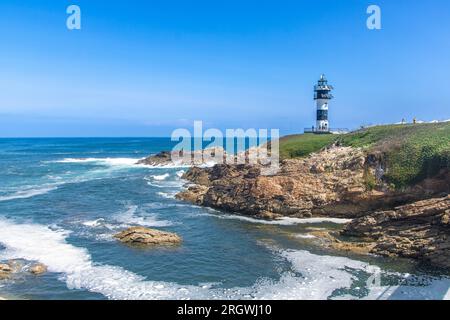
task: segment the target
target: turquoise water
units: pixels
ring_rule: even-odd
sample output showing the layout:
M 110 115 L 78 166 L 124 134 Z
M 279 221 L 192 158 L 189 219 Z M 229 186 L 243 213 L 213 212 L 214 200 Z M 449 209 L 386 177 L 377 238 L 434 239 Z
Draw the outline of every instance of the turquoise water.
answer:
M 97 139 L 0 139 L 0 262 L 19 258 L 26 266 L 36 261 L 46 264 L 50 270 L 47 274 L 37 277 L 22 273 L 0 283 L 0 296 L 24 299 L 288 299 L 417 298 L 440 299 L 449 297 L 450 278 L 438 271 L 419 269 L 411 261 L 359 256 L 347 256 L 323 249 L 308 233 L 312 228 L 340 228 L 339 224 L 328 222 L 288 219 L 277 222 L 262 222 L 232 214 L 195 206 L 176 200 L 173 196 L 182 189 L 185 182 L 179 179 L 186 168 L 138 166 L 134 164 L 138 159 L 173 147 L 169 139 L 155 138 Z M 134 249 L 116 242 L 112 236 L 119 231 L 134 225 L 142 225 L 178 233 L 185 240 L 179 248 Z

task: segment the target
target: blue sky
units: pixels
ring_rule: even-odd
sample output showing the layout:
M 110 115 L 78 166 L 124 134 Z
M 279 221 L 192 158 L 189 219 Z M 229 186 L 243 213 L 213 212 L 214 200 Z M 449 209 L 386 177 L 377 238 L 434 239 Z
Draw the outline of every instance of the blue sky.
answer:
M 271 1 L 257 0 L 165 0 L 153 1 L 47 0 L 1 0 L 0 8 L 0 136 L 169 136 L 174 128 L 191 126 L 194 120 L 203 120 L 206 127 L 227 128 L 279 128 L 282 134 L 299 132 L 313 124 L 315 113 L 312 88 L 321 73 L 325 73 L 336 89 L 330 108 L 330 126 L 354 128 L 364 124 L 391 123 L 415 117 L 425 120 L 450 119 L 450 91 L 447 86 L 450 67 L 450 2 L 446 0 L 321 0 Z M 82 11 L 82 31 L 69 31 L 66 27 L 66 7 L 71 4 L 79 5 Z M 366 10 L 369 4 L 378 4 L 382 10 L 382 30 L 372 31 L 366 28 Z

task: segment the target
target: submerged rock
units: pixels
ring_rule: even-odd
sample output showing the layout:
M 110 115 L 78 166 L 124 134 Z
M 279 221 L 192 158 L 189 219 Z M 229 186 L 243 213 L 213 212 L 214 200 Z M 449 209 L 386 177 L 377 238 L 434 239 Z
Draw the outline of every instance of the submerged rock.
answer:
M 2 280 L 6 279 L 10 277 L 13 271 L 13 270 L 9 264 L 0 264 L 0 280 Z
M 181 243 L 182 241 L 181 237 L 174 233 L 167 232 L 141 227 L 131 227 L 115 235 L 114 237 L 123 243 L 134 245 L 141 245 L 145 246 L 158 245 L 176 245 Z
M 43 274 L 47 272 L 47 268 L 44 264 L 40 263 L 39 263 L 32 265 L 28 271 L 34 275 L 39 275 Z
M 9 262 L 8 260 L 8 264 L 11 268 L 12 269 L 12 273 L 18 273 L 22 271 L 24 266 L 24 262 L 21 260 L 10 260 Z
M 44 264 L 40 263 L 35 263 L 28 267 L 25 266 L 23 261 L 19 260 L 12 260 L 5 263 L 0 264 L 0 280 L 11 278 L 14 274 L 24 274 L 28 272 L 34 275 L 40 275 L 47 272 L 47 268 Z

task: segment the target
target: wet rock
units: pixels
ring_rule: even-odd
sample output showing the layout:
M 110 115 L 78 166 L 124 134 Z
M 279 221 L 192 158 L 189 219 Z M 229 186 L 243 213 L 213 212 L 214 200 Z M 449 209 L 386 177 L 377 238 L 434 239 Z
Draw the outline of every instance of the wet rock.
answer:
M 44 264 L 40 263 L 36 263 L 29 268 L 29 272 L 33 274 L 34 275 L 41 275 L 47 272 L 47 268 Z
M 4 263 L 0 264 L 0 280 L 8 279 L 11 275 L 13 271 L 13 270 L 9 264 L 2 264 Z
M 177 234 L 141 227 L 131 227 L 113 236 L 121 242 L 132 245 L 148 246 L 157 245 L 175 245 L 179 244 L 183 241 Z
M 322 246 L 330 248 L 336 250 L 346 252 L 352 252 L 358 254 L 367 254 L 371 251 L 374 246 L 374 244 L 370 242 L 365 242 L 361 241 L 359 242 L 355 241 L 349 242 L 340 240 L 337 235 L 332 232 L 324 230 L 319 230 L 308 233 L 313 236 L 320 241 Z
M 170 164 L 171 160 L 171 153 L 168 151 L 163 151 L 155 155 L 150 156 L 144 159 L 138 161 L 137 164 L 141 164 L 154 166 L 158 166 Z
M 15 260 L 10 260 L 8 261 L 8 265 L 12 268 L 14 273 L 17 273 L 22 271 L 24 266 L 24 262 L 23 260 L 19 260 L 13 259 Z
M 374 213 L 354 220 L 346 226 L 341 235 L 363 238 L 371 241 L 374 245 L 370 252 L 376 254 L 384 256 L 398 256 L 416 259 L 444 268 L 450 268 L 450 226 L 448 222 L 450 213 L 450 195 L 442 198 L 436 198 L 415 202 L 402 206 L 397 207 L 392 210 L 380 211 Z

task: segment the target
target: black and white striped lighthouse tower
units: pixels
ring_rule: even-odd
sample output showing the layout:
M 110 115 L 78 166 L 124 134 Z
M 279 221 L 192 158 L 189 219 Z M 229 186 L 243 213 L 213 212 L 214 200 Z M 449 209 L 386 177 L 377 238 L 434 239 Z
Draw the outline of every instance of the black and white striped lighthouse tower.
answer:
M 322 74 L 319 80 L 317 85 L 315 85 L 314 92 L 315 92 L 314 97 L 317 107 L 317 126 L 314 132 L 321 133 L 326 133 L 330 132 L 329 120 L 328 119 L 329 100 L 333 99 L 333 96 L 330 92 L 334 89 L 333 86 L 329 85 L 327 80 L 324 74 Z

